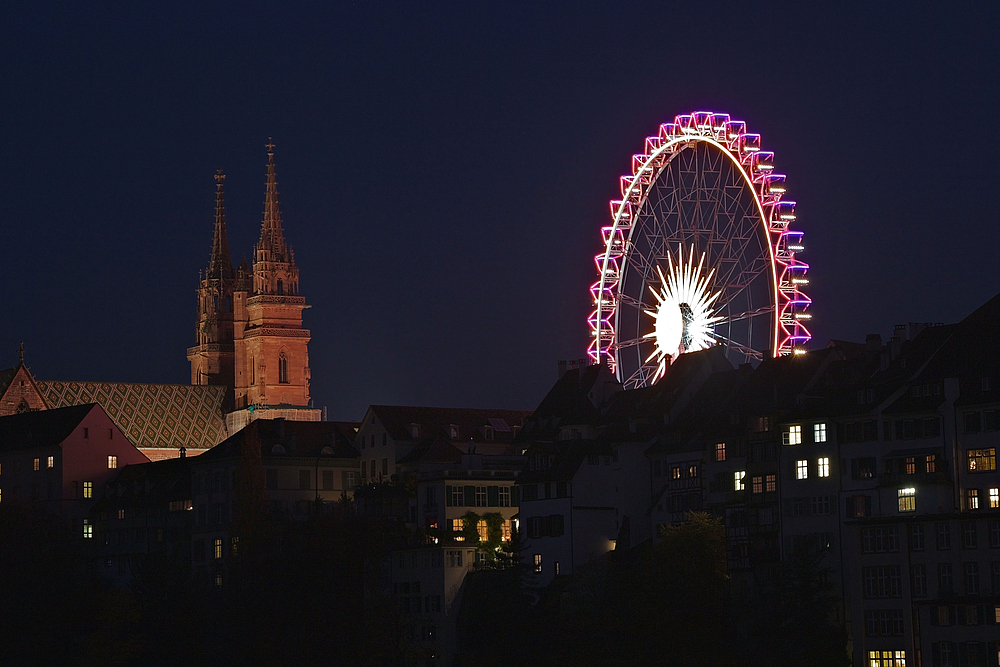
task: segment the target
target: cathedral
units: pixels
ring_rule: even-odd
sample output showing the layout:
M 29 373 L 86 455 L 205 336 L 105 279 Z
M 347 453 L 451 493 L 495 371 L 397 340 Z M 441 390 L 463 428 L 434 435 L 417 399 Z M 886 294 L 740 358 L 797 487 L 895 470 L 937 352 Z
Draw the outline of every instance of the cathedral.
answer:
M 226 431 L 233 434 L 255 418 L 283 418 L 302 421 L 320 421 L 322 410 L 312 407 L 309 392 L 308 344 L 311 333 L 302 327 L 302 311 L 308 307 L 299 291 L 299 274 L 292 251 L 285 240 L 279 206 L 273 144 L 269 142 L 263 217 L 259 239 L 254 249 L 252 267 L 244 260 L 234 269 L 228 247 L 223 191 L 224 176 L 221 170 L 216 174 L 216 201 L 213 243 L 208 268 L 201 277 L 197 292 L 196 345 L 186 350 L 191 369 L 191 384 L 226 387 L 228 409 Z

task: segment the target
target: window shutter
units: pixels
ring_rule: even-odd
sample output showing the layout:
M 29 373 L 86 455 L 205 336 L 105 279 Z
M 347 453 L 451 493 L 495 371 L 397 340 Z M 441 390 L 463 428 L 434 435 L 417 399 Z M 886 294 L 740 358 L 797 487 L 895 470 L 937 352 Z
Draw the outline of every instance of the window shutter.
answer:
M 871 508 L 872 502 L 871 496 L 866 495 L 864 498 L 864 516 L 868 517 L 872 516 L 872 512 Z
M 475 486 L 464 486 L 464 506 L 471 507 L 476 507 L 475 496 Z
M 453 506 L 452 499 L 452 485 L 446 485 L 446 506 Z
M 499 486 L 487 486 L 487 506 L 492 507 L 499 507 Z
M 511 489 L 511 507 L 519 507 L 520 491 L 520 486 L 513 486 Z

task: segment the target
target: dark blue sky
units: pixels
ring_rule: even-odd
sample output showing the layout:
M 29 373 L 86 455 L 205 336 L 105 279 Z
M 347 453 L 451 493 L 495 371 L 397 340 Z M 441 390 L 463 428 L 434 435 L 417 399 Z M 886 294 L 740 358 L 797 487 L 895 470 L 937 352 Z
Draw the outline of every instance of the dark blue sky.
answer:
M 230 243 L 237 261 L 256 241 L 262 212 L 267 137 L 273 136 L 286 237 L 296 253 L 307 310 L 314 399 L 336 418 L 359 418 L 369 403 L 532 408 L 554 382 L 557 359 L 584 357 L 589 293 L 608 203 L 645 136 L 676 114 L 701 109 L 725 110 L 759 132 L 789 181 L 812 268 L 815 346 L 833 337 L 853 339 L 909 321 L 956 321 L 1000 290 L 997 225 L 1000 137 L 1000 5 L 893 3 L 631 3 L 392 3 L 159 3 L 155 5 L 6 2 L 0 16 L 0 121 L 5 220 L 0 229 L 0 365 L 14 364 L 20 339 L 37 378 L 186 383 L 190 373 L 184 350 L 194 342 L 194 289 L 211 247 L 215 169 L 224 168 Z

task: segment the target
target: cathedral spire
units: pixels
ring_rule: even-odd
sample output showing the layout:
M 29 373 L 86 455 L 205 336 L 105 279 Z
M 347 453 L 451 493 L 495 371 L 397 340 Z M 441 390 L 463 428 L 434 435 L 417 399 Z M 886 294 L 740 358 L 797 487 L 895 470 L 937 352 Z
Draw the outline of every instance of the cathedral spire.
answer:
M 223 278 L 232 278 L 233 270 L 229 252 L 226 230 L 223 190 L 223 181 L 225 176 L 220 168 L 214 177 L 217 183 L 216 204 L 213 244 L 208 271 L 208 277 Z
M 283 235 L 277 188 L 275 166 L 273 156 L 273 142 L 270 137 L 267 146 L 268 152 L 268 158 L 265 200 L 261 234 L 257 247 L 258 259 L 283 262 L 287 261 L 285 241 Z

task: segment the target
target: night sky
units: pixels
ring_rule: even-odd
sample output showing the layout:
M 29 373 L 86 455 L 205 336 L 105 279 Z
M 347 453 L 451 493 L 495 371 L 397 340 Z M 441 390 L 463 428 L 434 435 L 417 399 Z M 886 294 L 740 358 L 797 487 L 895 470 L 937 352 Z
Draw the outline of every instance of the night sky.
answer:
M 314 3 L 71 3 L 5 2 L 0 14 L 0 121 L 4 199 L 0 244 L 0 368 L 15 364 L 18 341 L 25 341 L 27 363 L 39 379 L 186 383 L 191 377 L 184 350 L 195 342 L 195 288 L 211 248 L 216 168 L 224 168 L 230 245 L 237 263 L 260 235 L 267 139 L 273 136 L 285 236 L 296 253 L 307 309 L 313 400 L 334 418 L 359 419 L 370 403 L 533 408 L 555 380 L 557 360 L 585 356 L 590 283 L 610 200 L 645 137 L 677 114 L 703 109 L 729 112 L 760 134 L 788 181 L 811 266 L 814 348 L 833 338 L 862 340 L 869 331 L 889 335 L 895 322 L 954 322 L 1000 291 L 1000 244 L 996 243 L 1000 142 L 1000 4 L 803 3 L 781 7 L 774 3 Z

